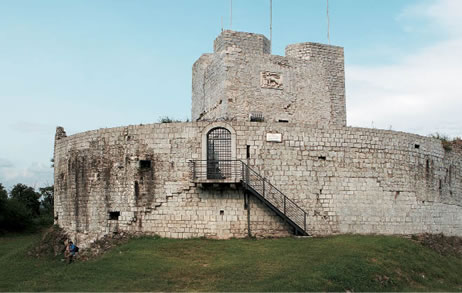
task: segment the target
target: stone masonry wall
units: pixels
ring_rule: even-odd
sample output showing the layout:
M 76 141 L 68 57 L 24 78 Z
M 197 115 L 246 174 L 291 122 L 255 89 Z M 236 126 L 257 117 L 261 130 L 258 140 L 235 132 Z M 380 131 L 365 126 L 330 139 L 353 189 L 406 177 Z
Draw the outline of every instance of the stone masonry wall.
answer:
M 462 236 L 462 155 L 454 152 L 445 152 L 438 140 L 400 132 L 344 127 L 319 128 L 297 123 L 266 123 L 235 121 L 226 124 L 236 132 L 236 158 L 246 160 L 248 146 L 250 151 L 247 163 L 308 212 L 308 231 L 314 235 L 327 235 L 337 233 L 409 234 L 427 232 Z M 58 129 L 55 144 L 55 215 L 60 226 L 73 233 L 78 240 L 84 243 L 116 231 L 152 233 L 167 237 L 182 238 L 206 236 L 218 238 L 243 237 L 247 236 L 247 216 L 242 191 L 237 185 L 205 189 L 191 182 L 188 160 L 202 159 L 201 135 L 208 122 L 195 122 L 131 126 L 85 132 L 67 137 L 62 129 Z M 251 233 L 258 236 L 284 236 L 291 232 L 282 220 L 256 199 L 251 200 Z M 267 133 L 281 133 L 283 142 L 267 142 Z
M 331 115 L 330 120 L 332 124 L 343 126 L 346 126 L 346 112 L 345 89 L 344 51 L 342 47 L 306 42 L 308 43 L 303 43 L 288 45 L 286 48 L 285 53 L 287 57 L 299 58 L 306 61 L 311 62 L 315 61 L 320 64 L 322 68 L 324 68 L 328 77 L 327 80 L 327 87 L 330 98 L 330 113 Z
M 260 34 L 249 33 L 233 31 L 229 30 L 225 30 L 215 39 L 214 44 L 214 52 L 217 53 L 229 50 L 231 48 L 239 48 L 242 52 L 255 55 L 266 54 L 270 54 L 271 46 L 270 42 L 267 38 Z
M 63 135 L 57 135 L 55 150 L 55 214 L 58 224 L 70 232 L 83 244 L 107 234 L 119 231 L 151 233 L 166 237 L 180 238 L 201 237 L 226 238 L 247 236 L 247 211 L 244 207 L 244 200 L 242 191 L 236 188 L 205 190 L 190 182 L 190 170 L 187 162 L 192 159 L 201 159 L 201 136 L 199 131 L 209 123 L 173 123 L 123 127 L 86 132 L 67 137 Z M 282 220 L 256 200 L 252 198 L 251 207 L 251 227 L 252 235 L 277 236 L 289 235 L 289 229 Z M 151 161 L 151 167 L 143 166 L 142 161 Z M 120 213 L 112 220 L 111 214 Z
M 265 121 L 271 122 L 282 120 L 293 122 L 298 122 L 321 126 L 334 125 L 344 126 L 346 122 L 343 49 L 339 47 L 309 43 L 297 44 L 288 46 L 285 57 L 267 54 L 261 48 L 260 41 L 265 36 L 245 33 L 239 33 L 235 38 L 235 32 L 228 31 L 219 36 L 215 42 L 216 53 L 203 55 L 193 66 L 192 116 L 193 121 L 203 120 L 207 121 L 226 120 L 249 121 L 251 115 L 262 115 Z M 230 40 L 232 46 L 223 45 L 224 40 Z
M 346 127 L 330 128 L 320 128 L 304 127 L 297 124 L 276 123 L 270 124 L 250 123 L 250 127 L 244 126 L 248 131 L 242 137 L 254 138 L 246 143 L 250 144 L 251 156 L 249 164 L 258 170 L 290 198 L 306 210 L 310 216 L 310 232 L 316 235 L 322 235 L 334 233 L 366 233 L 389 234 L 437 233 L 442 232 L 449 235 L 462 235 L 462 153 L 445 152 L 439 140 L 401 132 Z M 283 138 L 281 143 L 264 141 L 266 133 L 280 133 Z

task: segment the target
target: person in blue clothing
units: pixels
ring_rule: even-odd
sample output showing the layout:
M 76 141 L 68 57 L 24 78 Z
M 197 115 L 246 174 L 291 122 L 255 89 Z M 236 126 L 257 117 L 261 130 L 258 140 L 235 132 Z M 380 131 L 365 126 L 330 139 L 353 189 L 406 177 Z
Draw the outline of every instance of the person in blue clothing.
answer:
M 69 241 L 67 246 L 66 249 L 66 253 L 68 260 L 69 265 L 71 263 L 72 263 L 74 257 L 76 252 L 76 247 L 73 243 L 72 241 Z

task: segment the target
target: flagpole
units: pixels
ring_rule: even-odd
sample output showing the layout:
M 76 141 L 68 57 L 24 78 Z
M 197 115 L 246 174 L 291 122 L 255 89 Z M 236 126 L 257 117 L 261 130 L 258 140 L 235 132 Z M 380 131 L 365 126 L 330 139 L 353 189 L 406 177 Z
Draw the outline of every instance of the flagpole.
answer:
M 272 53 L 272 0 L 270 0 L 270 53 Z
M 232 0 L 230 0 L 230 28 L 232 31 Z
M 325 0 L 327 1 L 327 33 L 328 43 L 330 46 L 330 26 L 329 11 L 329 0 Z

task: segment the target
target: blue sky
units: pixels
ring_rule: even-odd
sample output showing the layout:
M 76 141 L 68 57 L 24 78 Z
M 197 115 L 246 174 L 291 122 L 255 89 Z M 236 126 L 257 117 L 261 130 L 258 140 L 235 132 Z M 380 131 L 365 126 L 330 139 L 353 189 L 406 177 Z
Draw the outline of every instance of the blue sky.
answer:
M 183 119 L 190 117 L 191 93 L 191 66 L 201 54 L 212 51 L 213 41 L 220 32 L 222 17 L 225 30 L 229 28 L 230 0 L 154 0 L 70 1 L 0 0 L 0 128 L 2 135 L 0 146 L 0 182 L 9 187 L 19 181 L 36 187 L 54 183 L 49 161 L 52 157 L 55 126 L 64 126 L 68 134 L 105 127 L 156 122 L 162 115 Z M 453 136 L 461 136 L 462 83 L 458 80 L 462 75 L 462 0 L 330 0 L 331 44 L 345 47 L 348 125 L 399 130 L 425 135 L 438 131 Z M 273 54 L 283 55 L 285 45 L 298 42 L 327 42 L 326 0 L 273 0 Z M 233 30 L 261 33 L 269 36 L 269 0 L 233 0 Z

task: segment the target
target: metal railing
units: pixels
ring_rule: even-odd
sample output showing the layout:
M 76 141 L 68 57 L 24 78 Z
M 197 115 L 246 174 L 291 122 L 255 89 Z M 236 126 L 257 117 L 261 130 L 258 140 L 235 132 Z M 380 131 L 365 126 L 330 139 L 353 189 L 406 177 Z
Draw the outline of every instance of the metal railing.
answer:
M 258 173 L 241 160 L 222 160 L 216 161 L 194 160 L 189 162 L 191 170 L 191 175 L 194 182 L 241 182 L 246 189 L 252 192 L 259 197 L 275 211 L 303 234 L 307 235 L 306 231 L 307 225 L 306 226 L 307 213 L 293 201 Z
M 207 182 L 211 181 L 226 182 L 240 182 L 242 175 L 242 170 L 241 166 L 242 162 L 238 160 L 193 160 L 189 162 L 191 172 L 192 180 L 196 182 Z

